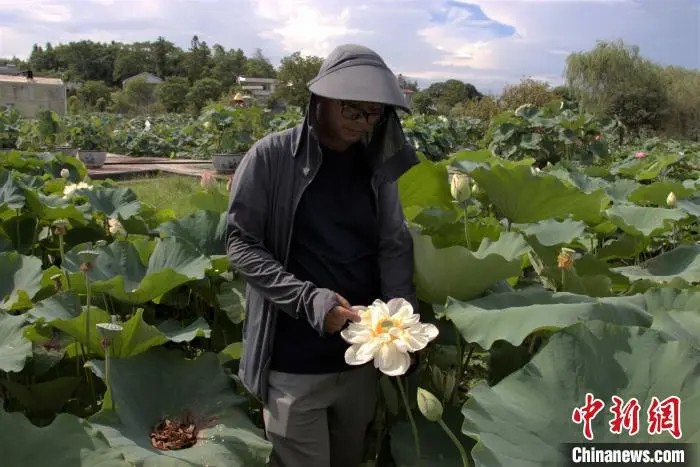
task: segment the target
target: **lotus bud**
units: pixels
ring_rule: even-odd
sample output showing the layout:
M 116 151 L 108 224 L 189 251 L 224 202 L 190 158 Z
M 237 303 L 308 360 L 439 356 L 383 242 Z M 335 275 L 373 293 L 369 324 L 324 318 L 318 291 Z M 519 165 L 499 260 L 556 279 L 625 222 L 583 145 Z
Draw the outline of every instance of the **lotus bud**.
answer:
M 443 407 L 440 401 L 431 393 L 419 387 L 417 391 L 417 404 L 419 409 L 426 419 L 432 422 L 436 422 L 442 418 L 443 411 Z
M 70 171 L 66 168 L 62 168 L 60 172 L 60 176 L 65 179 L 68 179 L 70 175 Z
M 474 183 L 471 188 L 472 196 L 478 196 L 481 194 L 481 190 L 477 183 Z
M 670 192 L 666 200 L 667 205 L 672 208 L 676 206 L 677 200 L 676 196 L 674 192 Z
M 635 153 L 634 156 L 637 159 L 643 159 L 648 155 L 643 151 L 639 151 Z
M 448 372 L 445 379 L 445 386 L 444 391 L 445 399 L 448 401 L 452 400 L 452 396 L 456 386 L 457 381 L 456 380 L 456 371 L 452 370 L 452 371 Z
M 452 197 L 458 202 L 462 203 L 470 199 L 472 194 L 470 185 L 471 179 L 467 175 L 463 174 L 454 174 L 451 179 L 450 189 Z
M 575 250 L 568 248 L 562 248 L 560 253 L 557 258 L 558 264 L 559 269 L 570 269 L 573 267 Z

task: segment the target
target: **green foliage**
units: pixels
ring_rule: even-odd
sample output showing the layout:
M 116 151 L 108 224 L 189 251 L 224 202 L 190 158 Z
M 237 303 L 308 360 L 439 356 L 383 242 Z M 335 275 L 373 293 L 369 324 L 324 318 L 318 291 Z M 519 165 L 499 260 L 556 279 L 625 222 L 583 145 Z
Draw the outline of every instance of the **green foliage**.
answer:
M 105 102 L 111 102 L 111 90 L 103 81 L 87 81 L 81 85 L 77 92 L 78 102 L 85 110 L 97 110 L 99 99 L 104 99 Z
M 157 87 L 156 92 L 157 99 L 167 112 L 180 113 L 185 111 L 187 103 L 187 95 L 189 91 L 189 84 L 186 78 L 182 77 L 173 76 L 167 78 L 162 84 Z
M 188 92 L 186 98 L 189 109 L 194 113 L 199 113 L 202 108 L 207 105 L 208 102 L 217 100 L 222 93 L 221 85 L 218 81 L 212 78 L 202 78 L 194 83 Z
M 668 98 L 659 67 L 641 56 L 637 46 L 628 46 L 621 41 L 611 42 L 600 41 L 592 51 L 571 54 L 567 59 L 566 73 L 568 86 L 586 108 L 599 115 L 607 115 L 617 117 L 626 125 L 635 130 L 647 127 L 654 129 L 659 128 L 664 117 L 663 112 L 667 108 Z
M 276 90 L 273 97 L 282 99 L 286 101 L 288 105 L 302 108 L 306 108 L 310 95 L 307 86 L 308 82 L 317 75 L 323 61 L 322 57 L 310 56 L 306 57 L 302 56 L 300 52 L 296 52 L 291 55 L 283 58 L 277 74 L 280 85 Z
M 508 110 L 514 110 L 525 104 L 530 104 L 538 107 L 542 107 L 558 97 L 552 92 L 548 83 L 529 78 L 521 80 L 518 85 L 506 85 L 500 97 L 500 104 L 503 109 Z

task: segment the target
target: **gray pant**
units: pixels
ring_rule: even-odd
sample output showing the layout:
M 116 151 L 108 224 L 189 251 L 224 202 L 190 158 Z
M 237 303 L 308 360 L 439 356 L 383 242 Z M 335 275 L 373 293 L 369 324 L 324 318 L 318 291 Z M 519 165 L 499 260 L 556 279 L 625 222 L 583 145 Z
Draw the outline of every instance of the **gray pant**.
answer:
M 345 372 L 318 375 L 294 374 L 271 371 L 269 375 L 269 396 L 263 410 L 266 435 L 273 445 L 270 467 L 357 467 L 362 461 L 366 431 L 374 416 L 377 392 L 378 371 L 370 363 Z

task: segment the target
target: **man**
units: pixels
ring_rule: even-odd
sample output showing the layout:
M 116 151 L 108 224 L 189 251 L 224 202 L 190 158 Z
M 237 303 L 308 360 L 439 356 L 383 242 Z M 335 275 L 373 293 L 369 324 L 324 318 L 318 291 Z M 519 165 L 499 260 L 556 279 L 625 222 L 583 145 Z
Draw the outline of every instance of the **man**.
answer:
M 418 161 L 401 128 L 396 108 L 410 111 L 395 76 L 376 53 L 363 46 L 345 45 L 337 47 L 323 63 L 319 73 L 309 84 L 311 97 L 303 123 L 292 129 L 268 135 L 250 149 L 234 175 L 229 205 L 227 249 L 231 263 L 247 281 L 247 297 L 242 356 L 239 375 L 246 388 L 263 402 L 266 434 L 273 445 L 271 465 L 290 467 L 356 467 L 362 460 L 365 433 L 375 413 L 377 373 L 372 362 L 355 368 L 344 363 L 345 343 L 339 333 L 349 321 L 360 320 L 352 306 L 371 304 L 374 299 L 404 298 L 417 306 L 412 280 L 413 264 L 412 244 L 399 200 L 397 178 Z

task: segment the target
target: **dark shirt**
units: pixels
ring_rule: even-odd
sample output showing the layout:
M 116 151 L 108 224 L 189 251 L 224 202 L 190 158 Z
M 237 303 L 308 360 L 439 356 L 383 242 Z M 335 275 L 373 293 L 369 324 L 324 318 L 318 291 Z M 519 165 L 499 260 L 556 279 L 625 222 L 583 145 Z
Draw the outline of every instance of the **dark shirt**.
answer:
M 353 305 L 367 305 L 380 296 L 378 257 L 378 225 L 374 195 L 370 182 L 371 170 L 366 158 L 356 146 L 343 153 L 323 148 L 323 160 L 318 172 L 301 197 L 295 216 L 287 270 L 303 280 L 339 293 Z M 344 361 L 344 352 L 349 346 L 339 334 L 320 336 L 305 319 L 295 319 L 280 311 L 277 321 L 271 369 L 291 373 L 326 373 L 346 370 L 350 368 Z

